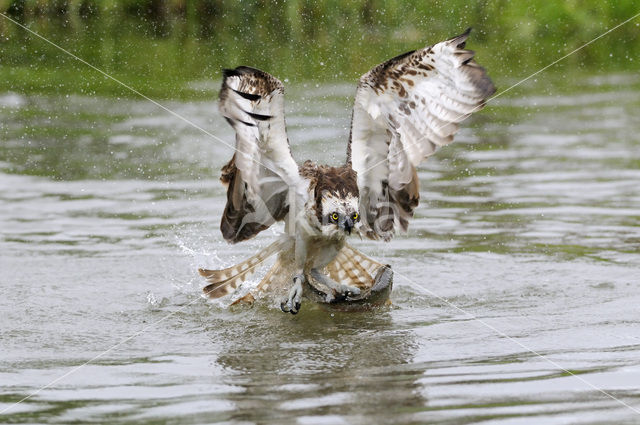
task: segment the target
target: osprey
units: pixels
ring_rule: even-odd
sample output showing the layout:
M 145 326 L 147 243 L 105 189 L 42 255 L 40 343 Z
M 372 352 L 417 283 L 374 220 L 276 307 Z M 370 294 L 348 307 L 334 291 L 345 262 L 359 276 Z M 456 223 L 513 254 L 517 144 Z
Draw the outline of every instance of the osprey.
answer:
M 234 243 L 249 239 L 278 221 L 285 221 L 285 233 L 272 244 L 244 262 L 223 270 L 198 270 L 210 282 L 203 290 L 210 298 L 217 298 L 231 293 L 269 257 L 278 254 L 277 260 L 253 292 L 236 301 L 252 301 L 259 295 L 280 293 L 282 310 L 295 314 L 299 311 L 303 294 L 324 302 L 365 300 L 391 286 L 391 268 L 363 255 L 345 242 L 351 232 L 373 239 L 390 240 L 397 231 L 405 231 L 419 201 L 419 188 L 416 167 L 440 147 L 451 143 L 461 121 L 482 107 L 495 89 L 484 69 L 473 60 L 474 52 L 464 48 L 470 29 L 463 34 L 440 43 L 400 55 L 375 67 L 360 78 L 355 97 L 346 162 L 337 168 L 308 161 L 299 166 L 292 157 L 286 132 L 284 114 L 284 87 L 280 81 L 268 73 L 245 66 L 223 71 L 223 81 L 219 96 L 219 110 L 236 132 L 236 152 L 222 170 L 221 181 L 227 185 L 227 201 L 221 221 L 221 231 L 225 240 Z

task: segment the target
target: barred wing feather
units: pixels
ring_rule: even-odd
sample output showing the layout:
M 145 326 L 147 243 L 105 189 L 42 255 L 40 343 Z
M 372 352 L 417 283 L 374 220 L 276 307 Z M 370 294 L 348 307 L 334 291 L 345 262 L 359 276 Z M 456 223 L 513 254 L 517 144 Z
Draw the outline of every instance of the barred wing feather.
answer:
M 432 154 L 440 147 L 451 143 L 460 123 L 472 113 L 482 108 L 495 89 L 484 69 L 473 60 L 474 52 L 463 49 L 470 30 L 464 34 L 434 45 L 398 56 L 377 66 L 361 77 L 355 99 L 348 152 L 348 161 L 357 173 L 363 234 L 370 238 L 389 240 L 397 230 L 405 230 L 419 200 L 419 192 L 416 168 L 421 161 Z
M 221 228 L 223 236 L 227 241 L 236 242 L 248 239 L 267 228 L 276 221 L 284 219 L 288 212 L 289 189 L 297 187 L 300 181 L 298 167 L 291 154 L 285 126 L 284 111 L 284 86 L 279 80 L 267 73 L 253 68 L 243 66 L 232 70 L 225 70 L 222 86 L 219 96 L 219 110 L 236 132 L 236 152 L 230 162 L 223 167 L 221 181 L 227 185 L 227 203 L 222 217 Z

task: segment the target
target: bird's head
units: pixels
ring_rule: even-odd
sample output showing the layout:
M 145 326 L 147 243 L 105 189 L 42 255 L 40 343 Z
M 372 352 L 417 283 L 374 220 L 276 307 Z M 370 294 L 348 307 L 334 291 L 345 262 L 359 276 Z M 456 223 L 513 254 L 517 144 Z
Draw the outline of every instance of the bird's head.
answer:
M 359 228 L 360 217 L 358 212 L 359 202 L 358 197 L 350 194 L 325 192 L 321 199 L 319 215 L 322 231 L 326 236 L 342 236 L 351 234 L 352 230 Z
M 339 238 L 344 237 L 354 231 L 359 232 L 360 223 L 359 210 L 359 192 L 357 184 L 357 175 L 348 164 L 341 167 L 317 166 L 315 170 L 314 198 L 315 202 L 314 210 L 322 232 L 326 237 Z

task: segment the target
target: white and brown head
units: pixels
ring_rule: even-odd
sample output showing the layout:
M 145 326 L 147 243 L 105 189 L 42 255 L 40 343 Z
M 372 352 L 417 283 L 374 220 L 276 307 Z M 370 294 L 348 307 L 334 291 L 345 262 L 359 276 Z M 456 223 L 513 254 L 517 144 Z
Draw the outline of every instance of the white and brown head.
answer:
M 355 172 L 348 166 L 340 167 L 332 167 L 322 166 L 317 168 L 316 180 L 314 195 L 316 216 L 320 224 L 322 233 L 328 236 L 338 237 L 350 234 L 354 228 L 358 229 L 360 219 L 358 189 Z

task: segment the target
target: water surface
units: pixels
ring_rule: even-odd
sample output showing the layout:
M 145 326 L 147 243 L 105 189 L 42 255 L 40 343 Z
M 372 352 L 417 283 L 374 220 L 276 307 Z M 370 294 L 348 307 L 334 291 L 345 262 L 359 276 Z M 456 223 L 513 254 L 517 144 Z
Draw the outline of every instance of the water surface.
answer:
M 99 97 L 26 95 L 13 92 L 0 93 L 0 400 L 1 423 L 266 423 L 333 424 L 486 423 L 640 423 L 640 124 L 640 79 L 637 75 L 613 74 L 551 84 L 541 79 L 490 103 L 487 109 L 467 123 L 455 142 L 424 163 L 419 172 L 422 201 L 408 232 L 388 244 L 352 240 L 359 249 L 395 268 L 393 308 L 361 313 L 327 312 L 307 303 L 296 317 L 268 307 L 226 308 L 227 301 L 212 302 L 199 297 L 203 283 L 195 268 L 227 266 L 248 256 L 275 239 L 278 229 L 268 230 L 249 243 L 225 245 L 217 229 L 225 197 L 217 176 L 231 149 L 147 102 Z M 344 159 L 354 85 L 304 84 L 288 88 L 287 119 L 294 157 L 336 164 Z M 211 102 L 166 102 L 166 106 L 233 144 L 233 132 L 216 113 L 215 83 L 198 85 L 211 91 Z M 40 392 L 12 408 L 12 404 L 45 386 Z

